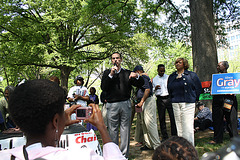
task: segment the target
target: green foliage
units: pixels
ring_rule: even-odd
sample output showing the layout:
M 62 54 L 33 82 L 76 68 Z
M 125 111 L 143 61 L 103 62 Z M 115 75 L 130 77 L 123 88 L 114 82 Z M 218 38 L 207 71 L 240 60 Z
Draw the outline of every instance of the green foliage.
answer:
M 78 74 L 85 74 L 88 78 L 91 73 L 98 72 L 94 69 L 112 54 L 113 50 L 124 54 L 124 67 L 131 69 L 137 64 L 143 64 L 149 60 L 148 64 L 155 62 L 158 57 L 161 59 L 167 57 L 165 61 L 157 61 L 167 65 L 167 72 L 172 72 L 175 68 L 171 65 L 175 58 L 183 54 L 166 55 L 165 50 L 170 52 L 169 42 L 177 40 L 189 42 L 190 35 L 189 10 L 188 1 L 181 6 L 177 6 L 171 1 L 153 1 L 139 0 L 120 1 L 72 0 L 44 0 L 26 0 L 22 1 L 18 0 L 3 0 L 0 6 L 0 64 L 10 68 L 15 71 L 8 74 L 10 78 L 12 74 L 17 75 L 9 81 L 17 80 L 16 79 L 21 72 L 20 80 L 24 77 L 35 78 L 47 77 L 52 74 L 60 75 L 66 87 L 67 85 L 67 80 L 72 71 L 76 69 L 71 78 Z M 235 0 L 224 1 L 218 0 L 214 2 L 214 11 L 221 22 L 228 19 L 220 19 L 219 17 L 228 17 L 232 19 L 238 19 L 239 2 Z M 156 59 L 148 59 L 148 52 L 154 51 L 157 55 Z M 224 34 L 220 29 L 216 28 L 218 34 Z M 162 49 L 150 48 L 156 46 Z M 147 71 L 152 69 L 147 66 Z M 34 71 L 39 71 L 38 75 Z M 53 71 L 58 73 L 50 73 Z M 156 40 L 153 44 L 153 39 Z
M 154 1 L 140 0 L 141 10 L 141 15 L 142 19 L 140 27 L 144 29 L 148 33 L 158 40 L 160 39 L 159 44 L 166 44 L 170 41 L 174 41 L 176 40 L 184 42 L 190 42 L 191 40 L 190 10 L 189 9 L 189 0 L 184 0 L 177 5 L 175 5 L 176 1 L 169 0 L 167 1 Z M 215 18 L 215 27 L 217 38 L 218 45 L 226 45 L 226 40 L 224 37 L 226 34 L 224 30 L 225 26 L 223 25 L 227 22 L 235 22 L 234 25 L 235 27 L 239 27 L 239 22 L 240 17 L 239 13 L 240 7 L 240 0 L 213 0 L 213 14 Z M 153 24 L 151 26 L 147 25 L 149 23 Z
M 175 67 L 174 63 L 176 59 L 181 57 L 187 59 L 190 66 L 189 70 L 191 70 L 193 69 L 193 65 L 191 51 L 191 47 L 187 46 L 186 47 L 183 43 L 178 42 L 172 43 L 169 46 L 156 48 L 150 52 L 152 58 L 151 69 L 149 69 L 149 73 L 150 77 L 155 77 L 157 74 L 157 66 L 160 64 L 164 64 L 166 69 L 166 74 L 168 74 L 168 75 L 174 72 L 175 71 Z
M 49 67 L 59 69 L 62 75 L 66 75 L 65 78 L 76 68 L 83 68 L 82 65 L 90 62 L 94 63 L 108 58 L 112 51 L 118 51 L 123 52 L 132 57 L 137 55 L 140 57 L 135 59 L 145 58 L 146 49 L 139 45 L 139 41 L 133 38 L 135 33 L 137 16 L 135 12 L 137 6 L 135 0 L 127 1 L 102 1 L 88 0 L 84 1 L 80 0 L 67 1 L 39 0 L 27 0 L 23 1 L 11 0 L 4 0 L 1 6 L 0 19 L 0 26 L 1 30 L 0 39 L 0 62 L 14 68 L 17 66 L 23 66 L 30 65 L 42 67 Z

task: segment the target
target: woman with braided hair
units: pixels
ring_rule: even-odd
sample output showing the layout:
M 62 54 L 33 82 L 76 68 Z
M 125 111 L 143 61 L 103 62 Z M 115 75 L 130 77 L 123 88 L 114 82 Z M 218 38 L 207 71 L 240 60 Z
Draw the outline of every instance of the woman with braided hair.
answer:
M 196 150 L 192 144 L 185 139 L 186 138 L 176 136 L 172 136 L 161 144 L 159 147 L 157 147 L 153 155 L 152 159 L 155 160 L 198 160 L 198 154 Z

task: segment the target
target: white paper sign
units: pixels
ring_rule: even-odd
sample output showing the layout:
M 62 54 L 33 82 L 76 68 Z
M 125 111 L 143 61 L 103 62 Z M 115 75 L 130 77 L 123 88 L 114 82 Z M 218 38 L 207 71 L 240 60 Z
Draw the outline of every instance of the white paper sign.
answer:
M 70 134 L 61 135 L 59 143 L 59 147 L 66 148 L 64 149 L 71 150 L 75 150 L 78 148 L 90 148 L 94 150 L 97 154 L 102 155 L 102 150 L 97 138 L 97 137 L 93 130 L 88 131 L 90 132 L 85 132 Z M 19 147 L 17 146 L 25 145 L 26 143 L 26 139 L 23 135 L 23 137 L 14 137 L 1 140 L 0 141 L 0 150 L 4 150 Z

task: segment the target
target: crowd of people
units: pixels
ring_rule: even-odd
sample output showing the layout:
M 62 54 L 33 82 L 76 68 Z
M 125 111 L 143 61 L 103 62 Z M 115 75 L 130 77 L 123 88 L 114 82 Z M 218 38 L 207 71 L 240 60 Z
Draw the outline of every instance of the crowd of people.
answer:
M 56 147 L 65 126 L 75 123 L 86 124 L 87 130 L 99 130 L 103 141 L 103 156 L 99 156 L 93 151 L 89 149 L 81 149 L 80 151 L 84 158 L 94 157 L 96 159 L 126 159 L 129 157 L 130 133 L 133 113 L 137 112 L 137 118 L 135 136 L 136 146 L 140 146 L 140 150 L 155 150 L 153 157 L 154 160 L 167 159 L 174 159 L 186 156 L 190 159 L 198 159 L 198 154 L 194 147 L 194 132 L 207 129 L 213 125 L 214 133 L 214 137 L 210 144 L 222 143 L 223 139 L 223 128 L 225 118 L 230 137 L 235 137 L 238 135 L 237 126 L 237 101 L 235 95 L 213 95 L 212 112 L 204 103 L 199 101 L 199 97 L 202 92 L 202 85 L 196 73 L 188 70 L 189 66 L 188 61 L 184 58 L 177 58 L 175 62 L 176 71 L 169 75 L 165 74 L 165 65 L 159 64 L 157 70 L 157 76 L 151 79 L 140 64 L 131 71 L 120 66 L 123 60 L 121 53 L 115 52 L 111 55 L 112 67 L 104 71 L 101 82 L 101 91 L 100 100 L 103 105 L 101 112 L 98 106 L 99 100 L 95 87 L 90 87 L 90 94 L 84 84 L 84 78 L 79 74 L 74 80 L 75 86 L 71 87 L 68 93 L 60 86 L 60 80 L 54 76 L 47 80 L 30 80 L 16 87 L 8 86 L 4 92 L 4 96 L 0 102 L 0 126 L 1 132 L 10 128 L 20 129 L 27 138 L 27 144 L 12 150 L 4 151 L 4 156 L 8 158 L 17 158 L 27 156 L 33 158 L 43 158 L 48 159 L 56 155 L 59 159 L 69 158 L 73 158 L 78 152 L 67 151 Z M 83 121 L 77 120 L 75 111 L 79 106 L 84 107 L 92 106 L 93 110 L 93 115 L 89 118 Z M 219 73 L 226 73 L 229 66 L 225 60 L 218 64 L 217 69 Z M 166 110 L 169 116 L 171 136 L 168 134 L 166 124 Z M 232 101 L 232 106 L 230 111 L 223 107 L 226 99 Z M 64 108 L 66 100 L 71 104 L 69 108 Z M 158 129 L 157 112 L 160 126 L 160 135 Z M 130 98 L 134 94 L 134 103 Z M 137 92 L 131 92 L 133 87 Z M 31 99 L 27 96 L 31 94 Z M 36 112 L 40 113 L 32 116 Z

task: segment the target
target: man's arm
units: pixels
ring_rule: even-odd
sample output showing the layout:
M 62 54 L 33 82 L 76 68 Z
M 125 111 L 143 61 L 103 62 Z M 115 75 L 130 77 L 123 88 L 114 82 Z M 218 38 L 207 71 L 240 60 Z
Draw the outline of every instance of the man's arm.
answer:
M 161 89 L 161 86 L 158 84 L 156 84 L 156 80 L 157 79 L 153 78 L 153 83 L 152 81 L 153 89 L 154 94 L 156 90 Z
M 75 100 L 79 100 L 88 101 L 89 100 L 89 96 L 87 96 L 75 95 L 74 98 L 75 96 Z
M 141 100 L 137 105 L 137 107 L 140 107 L 138 108 L 142 107 L 142 106 L 145 101 L 149 96 L 150 92 L 150 89 L 145 89 L 144 94 Z
M 103 74 L 103 76 L 101 82 L 101 88 L 103 91 L 107 91 L 108 90 L 110 85 L 109 85 L 111 81 L 112 80 L 109 76 L 110 71 L 109 70 L 105 70 Z
M 136 86 L 138 88 L 139 88 L 144 85 L 144 78 L 137 73 L 131 72 L 129 76 L 130 81 L 131 85 Z

